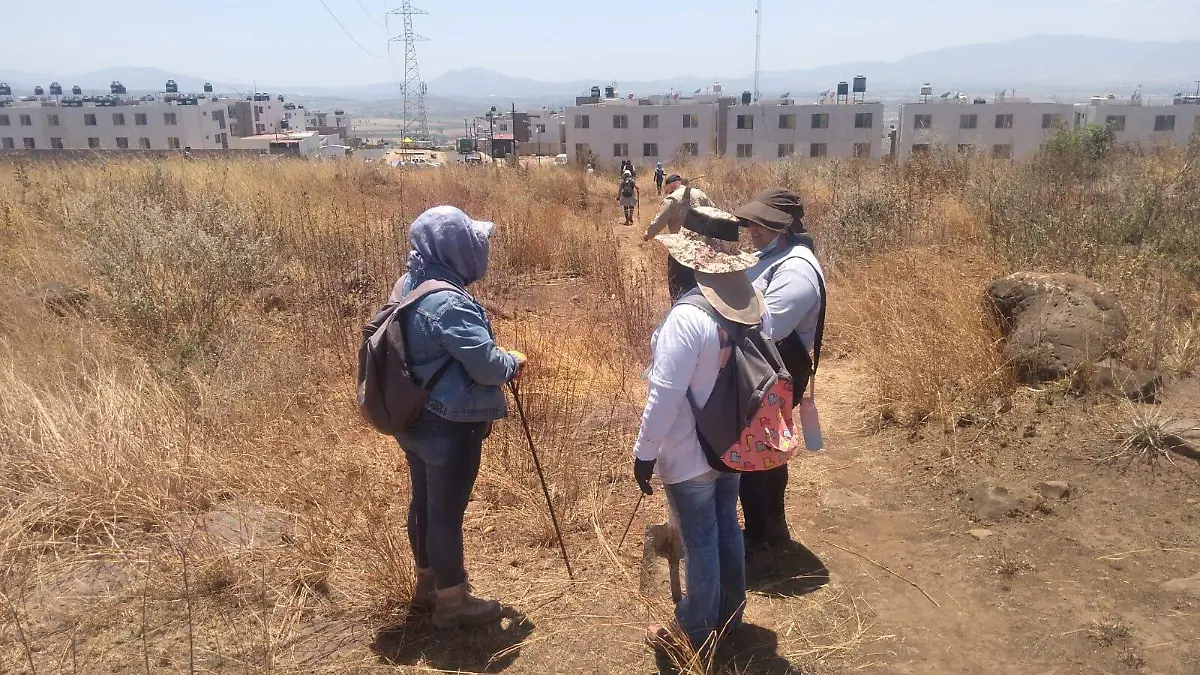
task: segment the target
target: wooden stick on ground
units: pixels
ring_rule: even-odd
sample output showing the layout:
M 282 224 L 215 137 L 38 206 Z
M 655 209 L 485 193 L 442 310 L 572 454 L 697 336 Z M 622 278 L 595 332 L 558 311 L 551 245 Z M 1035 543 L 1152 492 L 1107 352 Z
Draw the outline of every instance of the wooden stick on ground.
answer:
M 852 550 L 846 548 L 818 536 L 821 541 L 840 550 L 860 558 L 876 566 L 884 571 L 914 587 L 936 607 L 941 608 L 940 604 L 916 583 L 897 573 L 885 565 L 864 555 Z

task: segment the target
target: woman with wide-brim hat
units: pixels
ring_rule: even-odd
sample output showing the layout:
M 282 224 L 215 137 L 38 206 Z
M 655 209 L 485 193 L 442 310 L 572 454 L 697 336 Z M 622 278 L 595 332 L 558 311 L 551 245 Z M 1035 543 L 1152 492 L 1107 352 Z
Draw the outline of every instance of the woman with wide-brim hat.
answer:
M 648 372 L 648 398 L 635 448 L 634 474 L 644 494 L 652 494 L 651 477 L 656 473 L 664 485 L 672 516 L 682 536 L 686 559 L 687 593 L 674 611 L 678 627 L 697 649 L 709 643 L 711 634 L 739 626 L 745 599 L 745 557 L 737 510 L 740 474 L 718 472 L 711 467 L 700 444 L 691 405 L 703 407 L 712 393 L 720 370 L 731 354 L 729 336 L 714 317 L 692 304 L 676 302 L 652 338 L 652 364 Z M 738 249 L 739 222 L 734 216 L 709 206 L 690 209 L 679 232 L 656 237 L 675 261 L 695 272 L 695 283 L 682 297 L 700 294 L 725 321 L 756 327 L 764 321 L 766 306 L 761 294 L 754 289 L 745 271 L 758 262 L 757 257 Z M 648 637 L 655 643 L 671 639 L 666 627 L 650 626 Z
M 814 252 L 814 245 L 803 224 L 804 209 L 798 195 L 784 188 L 769 188 L 733 212 L 748 229 L 751 241 L 757 249 L 755 264 L 747 270 L 748 277 L 764 296 L 771 319 L 764 331 L 775 343 L 786 367 L 794 379 L 795 405 L 801 404 L 800 398 L 808 388 L 818 363 L 825 311 L 825 292 L 823 272 Z M 775 545 L 785 544 L 791 540 L 785 512 L 785 493 L 788 480 L 787 464 L 777 468 L 744 476 L 741 485 L 741 500 L 745 524 L 745 546 L 751 552 Z

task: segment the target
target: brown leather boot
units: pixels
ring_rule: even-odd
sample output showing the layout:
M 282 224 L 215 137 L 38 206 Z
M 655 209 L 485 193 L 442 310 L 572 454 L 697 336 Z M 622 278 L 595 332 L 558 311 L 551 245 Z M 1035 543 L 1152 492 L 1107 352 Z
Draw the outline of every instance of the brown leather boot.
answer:
M 437 600 L 432 622 L 435 627 L 443 630 L 466 626 L 478 626 L 499 620 L 503 613 L 503 607 L 496 601 L 480 599 L 471 595 L 466 583 L 449 588 L 436 590 Z
M 418 568 L 415 586 L 410 603 L 410 608 L 415 610 L 430 611 L 435 609 L 437 601 L 435 578 L 432 568 Z

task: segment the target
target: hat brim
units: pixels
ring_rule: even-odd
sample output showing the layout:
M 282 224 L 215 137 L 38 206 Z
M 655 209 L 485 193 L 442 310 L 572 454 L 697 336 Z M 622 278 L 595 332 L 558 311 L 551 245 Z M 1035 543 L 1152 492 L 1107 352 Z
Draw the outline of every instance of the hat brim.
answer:
M 759 291 L 755 289 L 748 276 L 741 272 L 709 274 L 697 272 L 696 277 L 697 284 L 702 294 L 720 315 L 729 321 L 745 325 L 757 325 L 761 323 L 765 312 L 765 300 Z
M 794 220 L 791 215 L 780 210 L 757 201 L 750 201 L 733 211 L 732 215 L 742 220 L 751 222 L 776 232 L 785 232 Z
M 759 260 L 754 254 L 740 251 L 735 253 L 723 251 L 708 243 L 704 237 L 688 236 L 685 229 L 673 234 L 663 233 L 654 238 L 667 249 L 668 254 L 680 264 L 699 273 L 714 274 L 722 274 L 734 272 L 743 272 L 757 264 Z

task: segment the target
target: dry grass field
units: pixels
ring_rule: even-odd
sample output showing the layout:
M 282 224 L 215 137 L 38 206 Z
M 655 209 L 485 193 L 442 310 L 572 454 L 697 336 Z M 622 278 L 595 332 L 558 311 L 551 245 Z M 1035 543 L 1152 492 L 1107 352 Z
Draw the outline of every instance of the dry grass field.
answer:
M 448 168 L 403 173 L 372 165 L 245 160 L 0 164 L 0 672 L 651 672 L 676 668 L 691 672 L 1198 672 L 1200 598 L 1163 592 L 1161 582 L 1199 571 L 1195 470 L 1165 462 L 1119 468 L 1094 462 L 1135 420 L 1200 411 L 1193 373 L 1200 361 L 1200 147 L 1184 152 L 1091 158 L 1070 148 L 1024 165 L 940 154 L 906 168 L 841 162 L 756 164 L 715 161 L 685 168 L 719 204 L 730 208 L 768 185 L 789 185 L 803 195 L 831 285 L 827 372 L 817 381 L 831 450 L 796 462 L 788 499 L 796 535 L 820 560 L 812 569 L 752 594 L 748 643 L 716 663 L 658 663 L 640 641 L 645 622 L 670 616 L 663 597 L 640 593 L 642 525 L 662 519 L 662 495 L 647 500 L 625 545 L 617 545 L 638 496 L 629 467 L 652 331 L 666 309 L 663 251 L 622 225 L 613 180 L 562 168 Z M 527 447 L 516 419 L 496 425 L 467 517 L 468 565 L 477 589 L 513 608 L 499 629 L 441 636 L 405 609 L 413 574 L 404 528 L 408 477 L 395 442 L 368 431 L 353 408 L 353 374 L 360 329 L 402 271 L 408 222 L 427 207 L 444 202 L 498 224 L 489 275 L 474 289 L 490 311 L 501 343 L 532 358 L 522 394 L 576 572 L 568 579 Z M 985 282 L 1016 270 L 1077 271 L 1111 289 L 1130 316 L 1126 361 L 1165 373 L 1169 397 L 1153 411 L 1099 397 L 1018 386 L 981 302 Z M 958 503 L 971 484 L 987 474 L 1033 480 L 1067 476 L 1078 494 L 1066 506 L 997 527 L 987 542 L 965 537 L 972 524 Z M 1012 410 L 981 424 L 967 424 L 1005 396 Z

